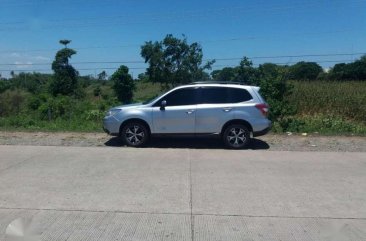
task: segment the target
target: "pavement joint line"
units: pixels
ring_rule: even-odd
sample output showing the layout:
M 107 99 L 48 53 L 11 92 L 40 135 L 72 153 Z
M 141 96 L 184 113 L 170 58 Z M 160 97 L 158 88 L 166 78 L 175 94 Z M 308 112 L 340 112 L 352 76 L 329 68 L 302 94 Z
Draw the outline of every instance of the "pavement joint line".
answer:
M 100 210 L 66 209 L 58 209 L 26 208 L 18 208 L 0 207 L 0 210 L 13 210 L 36 211 L 46 211 L 65 212 L 69 212 L 102 213 L 110 213 L 133 214 L 140 214 L 163 215 L 181 215 L 190 216 L 190 213 L 185 213 L 163 212 L 155 212 L 133 211 L 109 210 Z M 192 213 L 192 216 L 205 216 L 228 217 L 235 217 L 258 218 L 268 218 L 291 219 L 316 219 L 339 220 L 365 220 L 366 222 L 366 217 L 340 217 L 318 216 L 292 216 L 270 215 L 256 215 L 234 214 L 218 214 L 206 213 L 208 214 L 200 213 Z
M 15 210 L 34 211 L 46 211 L 65 212 L 71 212 L 100 213 L 113 213 L 132 214 L 142 214 L 161 215 L 190 215 L 190 213 L 177 213 L 171 212 L 173 213 L 165 212 L 157 212 L 137 211 L 133 211 L 113 210 L 96 210 L 76 209 L 62 209 L 42 208 L 24 208 L 4 207 L 0 207 L 0 210 Z
M 194 241 L 194 223 L 193 206 L 193 196 L 192 185 L 193 187 L 192 178 L 192 160 L 189 149 L 188 151 L 189 169 L 189 176 L 190 200 L 190 212 L 191 230 L 191 241 Z
M 319 219 L 338 220 L 365 220 L 366 222 L 366 217 L 339 217 L 319 216 L 291 216 L 271 215 L 255 215 L 235 214 L 209 214 L 211 213 L 206 214 L 200 213 L 196 213 L 192 215 L 199 216 L 208 216 L 227 217 L 237 217 L 256 218 L 270 218 L 289 219 Z

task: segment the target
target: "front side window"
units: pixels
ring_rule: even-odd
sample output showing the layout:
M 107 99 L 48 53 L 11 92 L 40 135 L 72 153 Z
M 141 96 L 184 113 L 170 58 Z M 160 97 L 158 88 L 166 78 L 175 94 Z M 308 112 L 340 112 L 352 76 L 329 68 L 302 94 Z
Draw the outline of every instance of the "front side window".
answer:
M 161 102 L 165 100 L 167 103 L 166 107 L 167 106 L 176 106 L 189 105 L 193 105 L 197 104 L 196 97 L 196 95 L 197 89 L 193 88 L 186 88 L 182 89 L 179 89 L 172 92 L 167 95 L 159 100 L 155 105 L 155 106 L 159 106 Z

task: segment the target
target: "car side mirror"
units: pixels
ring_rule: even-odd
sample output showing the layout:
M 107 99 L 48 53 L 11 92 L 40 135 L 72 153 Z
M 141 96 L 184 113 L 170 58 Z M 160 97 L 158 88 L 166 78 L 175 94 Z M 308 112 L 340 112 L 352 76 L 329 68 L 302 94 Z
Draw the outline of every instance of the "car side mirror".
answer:
M 160 110 L 165 110 L 165 109 L 167 102 L 164 100 L 163 100 L 160 105 Z

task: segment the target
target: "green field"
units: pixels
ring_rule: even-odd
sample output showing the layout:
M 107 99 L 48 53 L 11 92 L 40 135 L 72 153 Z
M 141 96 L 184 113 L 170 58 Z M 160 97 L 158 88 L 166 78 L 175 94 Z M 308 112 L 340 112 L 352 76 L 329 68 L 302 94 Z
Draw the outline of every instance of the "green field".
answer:
M 296 81 L 292 83 L 294 87 L 292 95 L 289 98 L 291 103 L 294 103 L 297 109 L 293 131 L 306 132 L 318 132 L 324 134 L 347 134 L 366 135 L 366 82 L 357 81 L 339 82 L 309 81 L 311 82 Z
M 365 122 L 366 120 L 366 81 L 362 82 L 324 82 L 317 81 L 313 82 L 293 82 L 294 86 L 293 93 L 290 99 L 293 103 L 295 103 L 298 109 L 299 115 L 309 116 L 321 114 L 331 116 L 336 116 L 344 118 L 346 120 Z

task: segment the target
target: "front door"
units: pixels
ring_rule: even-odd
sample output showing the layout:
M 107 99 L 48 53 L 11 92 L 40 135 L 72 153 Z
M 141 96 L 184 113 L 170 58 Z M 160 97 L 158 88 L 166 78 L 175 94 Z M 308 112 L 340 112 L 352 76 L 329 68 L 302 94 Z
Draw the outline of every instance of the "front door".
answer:
M 196 88 L 183 88 L 174 91 L 159 99 L 153 107 L 153 119 L 154 133 L 165 134 L 175 134 L 179 133 L 184 134 L 188 134 L 195 133 L 195 124 L 196 106 L 197 92 Z M 166 107 L 163 109 L 160 108 L 160 104 L 162 101 L 166 101 Z

